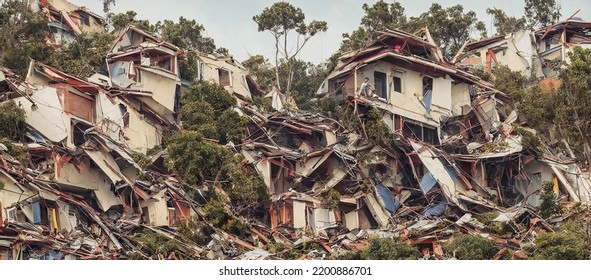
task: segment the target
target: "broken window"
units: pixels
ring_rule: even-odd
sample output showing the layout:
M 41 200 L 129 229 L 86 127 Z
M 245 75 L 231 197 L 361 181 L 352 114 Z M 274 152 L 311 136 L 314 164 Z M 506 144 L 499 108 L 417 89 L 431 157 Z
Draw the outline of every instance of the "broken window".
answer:
M 230 72 L 224 69 L 220 68 L 218 70 L 219 80 L 219 84 L 223 86 L 231 86 L 231 83 Z
M 427 127 L 423 127 L 423 137 L 422 141 L 425 142 L 432 144 L 438 144 L 439 141 L 436 129 Z
M 17 222 L 17 211 L 16 207 L 11 207 L 13 208 L 7 208 L 6 210 L 8 218 L 7 216 L 7 218 L 9 222 Z
M 89 15 L 84 13 L 80 13 L 80 25 L 90 26 L 90 20 Z
M 345 78 L 338 78 L 340 79 L 336 79 L 333 84 L 335 91 L 335 101 L 338 103 L 344 102 L 345 98 L 344 91 L 344 87 L 346 80 Z
M 130 127 L 129 126 L 129 113 L 127 110 L 127 106 L 126 106 L 123 104 L 119 104 L 119 108 L 122 115 L 122 117 L 124 128 Z
M 71 124 L 72 128 L 71 130 L 72 132 L 72 143 L 76 146 L 82 145 L 86 140 L 85 135 L 85 131 L 91 128 L 92 127 L 88 125 L 81 122 L 78 122 L 73 120 Z
M 393 88 L 394 92 L 402 93 L 402 84 L 403 72 L 399 71 L 395 71 L 393 75 Z
M 78 94 L 68 91 L 66 95 L 65 102 L 65 111 L 68 113 L 85 120 L 89 122 L 94 122 L 94 108 L 95 106 L 94 99 L 90 96 Z
M 382 72 L 374 71 L 374 75 L 375 93 L 377 96 L 382 98 L 387 99 L 387 89 L 386 78 L 386 74 Z
M 433 144 L 438 144 L 439 140 L 437 130 L 436 128 L 425 126 L 420 123 L 414 123 L 411 121 L 403 120 L 403 135 L 428 143 Z
M 423 96 L 422 101 L 427 111 L 430 111 L 432 94 L 433 88 L 433 78 L 431 77 L 427 76 L 423 77 L 422 81 L 423 87 L 422 85 L 423 91 L 422 89 Z

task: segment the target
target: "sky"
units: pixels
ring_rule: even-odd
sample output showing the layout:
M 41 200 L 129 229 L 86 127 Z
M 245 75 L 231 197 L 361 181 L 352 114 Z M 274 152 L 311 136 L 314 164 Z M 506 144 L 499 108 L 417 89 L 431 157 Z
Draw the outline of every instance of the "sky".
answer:
M 151 22 L 167 19 L 177 21 L 180 16 L 195 20 L 204 26 L 206 36 L 213 38 L 217 46 L 227 48 L 238 61 L 245 61 L 250 55 L 261 54 L 270 59 L 274 56 L 274 40 L 271 34 L 267 32 L 258 32 L 257 25 L 251 18 L 259 13 L 266 7 L 277 1 L 263 0 L 157 0 L 116 0 L 116 4 L 110 8 L 112 12 L 117 13 L 133 10 L 138 14 L 137 19 L 147 19 Z M 362 3 L 373 4 L 377 0 L 288 0 L 293 6 L 301 8 L 306 16 L 306 22 L 313 20 L 325 20 L 328 24 L 328 30 L 311 38 L 301 52 L 298 58 L 315 63 L 319 63 L 329 58 L 339 47 L 343 33 L 349 33 L 358 27 L 363 16 Z M 492 19 L 486 12 L 487 7 L 494 7 L 504 10 L 509 16 L 522 16 L 524 1 L 520 0 L 497 0 L 491 1 L 473 0 L 469 1 L 461 0 L 439 0 L 438 3 L 445 7 L 462 4 L 465 11 L 472 10 L 477 13 L 479 20 L 484 22 L 489 30 L 489 36 L 492 25 Z M 591 1 L 585 0 L 557 0 L 561 8 L 562 17 L 566 18 L 580 9 L 577 16 L 587 20 L 591 20 Z M 433 2 L 421 0 L 400 0 L 407 16 L 417 16 L 428 9 Z M 77 5 L 86 6 L 98 14 L 103 15 L 102 6 L 102 0 L 69 0 Z

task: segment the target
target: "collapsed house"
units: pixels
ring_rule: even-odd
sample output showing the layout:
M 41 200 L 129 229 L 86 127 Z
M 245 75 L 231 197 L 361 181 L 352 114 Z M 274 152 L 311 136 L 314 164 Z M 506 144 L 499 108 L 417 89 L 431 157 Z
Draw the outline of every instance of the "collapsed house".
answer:
M 226 145 L 258 172 L 270 198 L 246 212 L 227 210 L 244 228 L 244 235 L 237 236 L 202 220 L 208 228 L 207 246 L 196 246 L 179 235 L 179 228 L 203 216 L 202 203 L 192 199 L 199 196 L 206 201 L 203 186 L 185 186 L 182 179 L 168 171 L 163 160 L 167 151 L 159 150 L 165 132 L 180 129 L 179 107 L 183 85 L 193 81 L 180 81 L 179 56 L 185 51 L 132 25 L 121 32 L 106 57 L 108 72 L 81 79 L 38 62 L 31 62 L 26 79 L 21 79 L 5 68 L 0 68 L 0 101 L 13 102 L 24 110 L 27 130 L 20 142 L 0 143 L 0 259 L 100 259 L 151 258 L 142 252 L 143 244 L 130 237 L 141 229 L 178 242 L 180 251 L 156 256 L 161 259 L 196 258 L 222 259 L 231 258 L 256 259 L 273 258 L 272 243 L 296 249 L 313 242 L 323 249 L 306 253 L 305 258 L 323 258 L 361 249 L 370 237 L 393 237 L 419 247 L 425 258 L 443 258 L 442 243 L 452 239 L 457 232 L 483 235 L 495 240 L 500 250 L 521 250 L 523 245 L 535 238 L 534 230 L 550 228 L 536 213 L 543 183 L 548 182 L 561 202 L 587 204 L 591 198 L 591 180 L 576 163 L 573 155 L 556 154 L 542 144 L 541 153 L 529 153 L 524 136 L 513 124 L 517 118 L 510 99 L 483 80 L 445 61 L 426 29 L 420 36 L 390 29 L 362 49 L 345 55 L 318 91 L 336 100 L 344 107 L 344 115 L 334 119 L 315 113 L 279 111 L 265 114 L 249 103 L 252 95 L 263 95 L 242 65 L 230 58 L 198 54 L 198 80 L 217 82 L 237 98 L 236 111 L 249 119 L 242 143 Z M 520 240 L 493 232 L 474 217 L 495 211 L 495 221 L 509 223 Z M 382 144 L 371 140 L 370 112 L 378 111 L 390 137 Z
M 141 225 L 175 227 L 195 214 L 192 202 L 186 199 L 183 185 L 175 178 L 162 172 L 162 153 L 147 155 L 149 151 L 160 145 L 164 131 L 177 129 L 174 106 L 178 99 L 178 79 L 175 68 L 177 47 L 170 45 L 163 49 L 150 41 L 154 36 L 140 37 L 143 33 L 131 29 L 124 31 L 136 41 L 122 35 L 115 44 L 110 59 L 111 77 L 96 74 L 86 81 L 38 62 L 31 62 L 25 81 L 3 68 L 3 99 L 17 103 L 24 111 L 28 128 L 22 145 L 25 152 L 16 158 L 13 149 L 3 145 L 1 170 L 3 187 L 0 193 L 3 222 L 0 255 L 5 259 L 36 259 L 118 258 L 136 250 L 121 233 L 124 229 Z M 134 42 L 153 57 L 154 64 L 132 66 L 137 52 L 132 47 L 122 50 Z M 130 71 L 142 76 L 140 88 L 134 87 L 138 82 L 122 85 L 126 80 L 121 75 Z M 154 170 L 147 172 L 137 164 L 143 156 Z
M 216 56 L 200 52 L 196 52 L 197 62 L 197 74 L 196 81 L 208 81 L 219 85 L 225 88 L 230 93 L 240 100 L 245 101 L 251 100 L 253 95 L 259 95 L 263 94 L 262 90 L 258 86 L 255 81 L 249 74 L 245 67 L 231 56 Z M 189 85 L 194 81 L 183 81 L 184 84 Z
M 469 41 L 464 44 L 452 62 L 467 68 L 479 68 L 488 72 L 496 65 L 502 64 L 508 66 L 511 70 L 520 72 L 528 77 L 547 78 L 545 83 L 554 83 L 553 87 L 557 87 L 557 81 L 553 80 L 557 74 L 556 69 L 562 62 L 569 62 L 568 54 L 575 45 L 584 48 L 591 48 L 591 23 L 576 17 L 572 17 L 564 21 L 533 31 L 519 31 L 506 35 L 501 35 L 476 41 Z
M 33 11 L 41 11 L 48 21 L 48 26 L 52 35 L 50 39 L 51 43 L 58 46 L 65 45 L 74 41 L 78 35 L 85 33 L 105 32 L 106 28 L 106 22 L 104 18 L 94 13 L 85 7 L 75 5 L 65 0 L 40 0 L 38 1 L 28 1 L 30 6 Z

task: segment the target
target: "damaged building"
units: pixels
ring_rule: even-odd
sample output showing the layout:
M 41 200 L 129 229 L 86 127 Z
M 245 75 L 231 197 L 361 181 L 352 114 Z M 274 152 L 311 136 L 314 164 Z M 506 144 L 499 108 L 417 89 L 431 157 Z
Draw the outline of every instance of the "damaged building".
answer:
M 574 15 L 563 21 L 532 31 L 524 30 L 505 35 L 496 36 L 479 40 L 472 40 L 465 43 L 460 49 L 452 62 L 465 68 L 478 68 L 488 72 L 496 65 L 506 65 L 513 71 L 517 71 L 528 77 L 534 77 L 540 79 L 540 87 L 557 89 L 560 83 L 556 78 L 558 68 L 562 62 L 569 63 L 568 53 L 572 51 L 573 47 L 578 46 L 586 49 L 591 47 L 591 23 Z
M 300 258 L 323 259 L 361 250 L 374 237 L 394 238 L 417 247 L 423 259 L 446 258 L 441 245 L 461 234 L 480 235 L 495 241 L 500 256 L 505 250 L 523 251 L 539 231 L 547 230 L 551 224 L 537 215 L 543 184 L 551 184 L 558 201 L 565 205 L 587 205 L 591 197 L 591 182 L 586 172 L 579 167 L 573 155 L 556 154 L 542 143 L 535 154 L 529 151 L 524 130 L 516 127 L 517 114 L 508 95 L 461 67 L 448 62 L 426 28 L 415 34 L 389 29 L 361 49 L 341 56 L 335 69 L 321 85 L 318 94 L 334 99 L 342 107 L 342 115 L 329 117 L 319 113 L 290 110 L 280 92 L 267 93 L 273 98 L 273 112 L 265 112 L 252 104 L 252 97 L 265 95 L 241 64 L 230 57 L 196 53 L 198 73 L 195 81 L 182 81 L 178 61 L 188 52 L 132 25 L 122 30 L 105 58 L 106 71 L 84 79 L 32 60 L 25 78 L 17 76 L 8 69 L 0 68 L 0 102 L 12 102 L 24 111 L 26 130 L 19 140 L 3 138 L 0 147 L 0 259 L 251 259 L 282 258 L 285 252 L 314 244 L 315 249 L 301 254 Z M 239 168 L 255 170 L 269 199 L 240 210 L 232 209 L 232 202 L 216 180 L 190 186 L 166 164 L 165 133 L 182 131 L 180 111 L 183 87 L 197 81 L 208 81 L 220 85 L 236 98 L 234 110 L 246 121 L 241 140 L 222 146 L 239 160 Z M 83 23 L 83 10 L 56 1 L 41 1 L 41 7 L 68 24 L 74 18 Z M 174 242 L 176 252 L 160 252 L 148 247 L 148 241 L 135 238 L 141 232 L 157 235 L 159 243 Z M 508 224 L 515 234 L 499 234 L 476 218 L 483 213 L 495 213 L 494 220 Z M 213 199 L 208 192 L 224 203 L 217 224 L 205 217 L 205 205 Z M 198 234 L 188 235 L 185 230 L 199 220 Z M 375 134 L 386 135 L 386 139 L 375 141 Z M 217 145 L 217 139 L 203 139 L 208 142 Z M 515 258 L 528 258 L 524 252 Z M 387 130 L 377 133 L 382 124 Z M 377 120 L 370 118 L 377 111 Z
M 76 37 L 84 33 L 106 32 L 106 22 L 103 17 L 91 11 L 87 8 L 83 6 L 78 6 L 65 0 L 36 0 L 34 1 L 28 1 L 30 6 L 33 11 L 40 11 L 46 17 L 51 34 L 50 42 L 56 46 L 66 45 L 74 41 Z

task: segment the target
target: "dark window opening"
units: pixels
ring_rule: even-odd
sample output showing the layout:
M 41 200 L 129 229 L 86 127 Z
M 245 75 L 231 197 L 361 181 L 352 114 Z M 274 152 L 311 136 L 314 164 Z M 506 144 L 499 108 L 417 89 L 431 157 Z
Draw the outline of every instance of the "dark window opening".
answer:
M 393 78 L 393 89 L 395 92 L 402 93 L 402 73 L 400 72 L 395 72 Z
M 345 98 L 344 89 L 345 81 L 347 81 L 343 78 L 341 78 L 336 80 L 335 80 L 333 84 L 335 92 L 335 100 L 337 103 L 341 103 L 344 102 Z
M 225 86 L 230 86 L 231 84 L 230 72 L 224 69 L 220 69 L 222 68 L 218 69 L 219 81 L 220 85 Z
M 406 121 L 403 120 L 403 127 L 402 131 L 405 136 L 414 138 L 414 139 L 418 140 L 435 145 L 439 143 L 439 141 L 437 129 Z
M 433 78 L 429 77 L 423 77 L 422 81 L 423 85 L 423 97 L 428 93 L 433 90 Z
M 90 22 L 89 15 L 82 13 L 80 13 L 80 24 L 83 25 L 90 26 Z
M 387 89 L 386 78 L 386 74 L 382 72 L 375 71 L 374 74 L 374 81 L 376 93 L 377 96 L 382 98 L 387 99 Z
M 83 145 L 86 140 L 85 135 L 85 131 L 91 128 L 92 127 L 81 122 L 77 122 L 73 121 L 72 122 L 73 143 L 76 146 Z
M 423 87 L 423 97 L 422 101 L 427 111 L 430 111 L 432 95 L 433 87 L 433 78 L 429 77 L 423 77 L 422 81 Z

